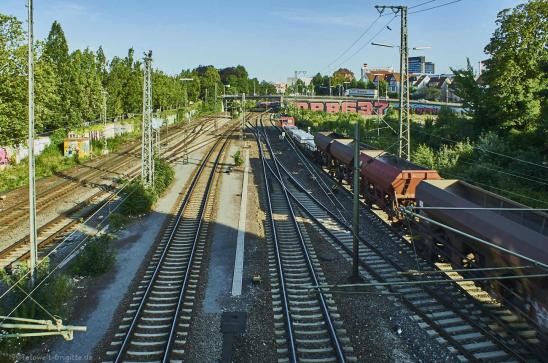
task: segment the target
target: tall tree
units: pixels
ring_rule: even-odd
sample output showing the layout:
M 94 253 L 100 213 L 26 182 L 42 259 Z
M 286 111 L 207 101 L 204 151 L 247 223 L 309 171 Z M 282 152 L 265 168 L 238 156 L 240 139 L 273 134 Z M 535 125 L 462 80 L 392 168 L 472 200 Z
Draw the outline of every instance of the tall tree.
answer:
M 48 128 L 59 128 L 64 127 L 64 124 L 68 118 L 67 112 L 71 107 L 70 101 L 71 87 L 70 81 L 72 77 L 70 73 L 70 58 L 68 44 L 61 26 L 57 21 L 54 21 L 43 47 L 42 58 L 45 67 L 52 67 L 56 81 L 56 91 L 59 97 L 55 99 L 56 103 L 50 106 L 52 117 L 48 122 Z
M 533 0 L 514 8 L 501 11 L 498 15 L 497 23 L 498 27 L 484 51 L 491 56 L 485 63 L 486 70 L 483 76 L 486 84 L 490 86 L 486 90 L 488 98 L 492 99 L 492 104 L 496 105 L 493 116 L 505 130 L 514 129 L 518 131 L 531 131 L 541 126 L 541 102 L 540 91 L 548 87 L 541 64 L 548 59 L 548 53 L 546 49 L 548 42 L 548 3 L 544 0 Z
M 454 74 L 453 84 L 451 86 L 457 96 L 461 98 L 463 106 L 467 113 L 475 119 L 479 130 L 486 129 L 491 126 L 492 120 L 487 111 L 489 110 L 485 96 L 485 88 L 480 80 L 479 83 L 469 59 L 467 59 L 467 64 L 466 68 L 457 70 L 455 69 L 451 69 Z
M 24 34 L 21 22 L 14 17 L 4 15 L 0 14 L 0 146 L 9 145 L 22 140 L 26 134 L 26 83 L 26 48 L 23 44 L 24 40 Z

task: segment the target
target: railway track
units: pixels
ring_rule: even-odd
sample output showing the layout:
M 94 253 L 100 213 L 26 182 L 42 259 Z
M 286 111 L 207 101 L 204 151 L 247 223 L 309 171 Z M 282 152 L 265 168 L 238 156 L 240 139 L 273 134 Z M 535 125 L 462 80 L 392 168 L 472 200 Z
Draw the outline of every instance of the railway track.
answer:
M 175 216 L 171 220 L 149 263 L 142 280 L 133 295 L 129 308 L 126 312 L 111 344 L 112 349 L 107 351 L 104 360 L 117 362 L 126 361 L 183 361 L 186 341 L 189 333 L 190 323 L 201 265 L 207 238 L 208 220 L 213 208 L 213 195 L 221 159 L 231 131 L 229 129 L 211 148 L 196 171 Z
M 412 276 L 405 276 L 400 273 L 413 269 L 432 270 L 433 266 L 415 255 L 410 245 L 376 215 L 370 211 L 364 209 L 362 217 L 362 224 L 376 231 L 373 238 L 368 238 L 362 230 L 360 237 L 360 274 L 369 282 L 385 283 L 390 282 L 409 283 L 409 285 L 378 287 L 379 291 L 386 291 L 398 294 L 399 298 L 392 298 L 395 304 L 402 306 L 413 312 L 412 318 L 433 337 L 443 344 L 462 361 L 543 361 L 542 348 L 542 335 L 510 311 L 502 306 L 479 301 L 471 296 L 463 287 L 456 284 L 438 284 L 434 281 L 449 278 L 439 274 L 426 277 L 433 285 L 414 285 Z M 309 163 L 303 155 L 299 155 L 300 173 L 281 168 L 284 173 L 283 177 L 289 181 L 288 190 L 298 209 L 313 227 L 350 262 L 352 247 L 352 236 L 349 224 L 349 211 L 344 208 L 344 204 L 351 206 L 351 198 L 342 199 L 343 193 L 337 193 L 337 198 L 342 198 L 340 205 L 330 200 L 334 197 L 331 187 L 334 181 L 326 178 L 325 173 L 313 171 L 316 166 Z M 325 183 L 321 188 L 309 188 L 316 183 Z M 477 287 L 470 283 L 469 287 L 478 296 Z M 322 195 L 325 204 L 313 196 Z M 301 150 L 293 149 L 290 152 L 299 154 Z M 275 144 L 281 142 L 273 138 Z
M 38 249 L 39 259 L 48 254 L 59 242 L 63 240 L 78 227 L 80 221 L 88 217 L 105 205 L 119 186 L 114 184 L 108 187 L 101 187 L 99 191 L 66 212 L 47 223 L 38 229 Z M 182 138 L 180 133 L 173 133 L 163 142 L 169 144 L 168 148 L 164 153 L 170 162 L 175 162 L 181 157 L 177 155 L 181 150 L 181 148 L 188 147 L 198 136 L 211 129 L 212 125 L 204 125 L 211 118 L 201 119 L 203 124 L 194 123 L 186 126 L 191 130 L 182 134 Z M 28 236 L 27 236 L 0 250 L 0 268 L 5 268 L 28 257 L 29 253 Z M 93 169 L 95 173 L 95 178 L 103 178 L 105 173 L 109 173 L 113 170 L 118 170 L 128 163 L 120 158 L 115 159 L 122 162 L 118 164 L 111 160 L 108 167 L 104 166 L 99 170 Z M 72 194 L 81 184 L 70 181 L 65 183 L 66 188 L 58 189 L 56 200 Z M 134 166 L 126 170 L 124 177 L 131 178 L 139 174 L 139 166 Z M 18 218 L 24 218 L 29 211 L 18 209 L 17 205 L 12 207 L 21 216 Z M 133 146 L 128 150 L 124 152 L 119 156 L 130 154 L 138 151 L 139 146 Z M 91 184 L 94 180 L 89 173 L 84 183 Z M 14 227 L 14 223 L 8 223 L 10 228 Z M 78 178 L 82 178 L 82 174 Z
M 269 242 L 269 262 L 273 293 L 276 343 L 279 362 L 334 362 L 357 361 L 331 295 L 327 293 L 310 294 L 301 287 L 313 284 L 325 283 L 326 281 L 310 240 L 304 231 L 304 227 L 297 219 L 283 183 L 280 178 L 268 178 L 267 164 L 273 164 L 269 169 L 273 175 L 280 174 L 274 159 L 266 157 L 263 151 L 263 138 L 256 134 L 263 167 L 263 176 L 265 181 L 266 209 L 269 220 L 270 230 L 267 236 Z

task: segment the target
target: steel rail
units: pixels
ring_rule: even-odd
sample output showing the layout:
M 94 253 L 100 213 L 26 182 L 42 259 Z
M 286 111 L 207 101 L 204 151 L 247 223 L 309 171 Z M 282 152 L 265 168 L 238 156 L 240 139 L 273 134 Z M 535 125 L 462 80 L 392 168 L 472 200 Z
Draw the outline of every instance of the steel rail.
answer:
M 422 287 L 428 293 L 438 298 L 437 300 L 451 310 L 485 335 L 498 342 L 501 348 L 514 357 L 522 361 L 526 361 L 521 355 L 506 344 L 499 336 L 479 325 L 474 321 L 467 318 L 457 310 L 455 310 L 447 299 L 428 286 Z M 404 298 L 403 300 L 409 308 L 415 312 L 424 320 L 429 322 L 431 327 L 441 336 L 452 342 L 455 347 L 460 347 L 459 351 L 466 357 L 472 360 L 476 360 L 476 358 L 458 342 L 448 334 L 432 320 L 416 307 L 411 302 Z M 346 230 L 352 233 L 351 228 L 311 194 L 282 164 L 282 169 L 291 181 L 326 213 L 338 223 Z M 353 252 L 316 218 L 298 199 L 292 192 L 288 191 L 288 195 L 296 202 L 297 206 L 301 209 L 327 234 L 351 257 Z M 374 245 L 360 236 L 357 236 L 361 243 L 380 256 L 395 269 L 401 271 L 405 270 L 400 264 L 387 256 Z M 359 262 L 362 267 L 378 280 L 383 280 L 385 279 L 373 270 L 360 258 Z M 460 286 L 456 286 L 461 290 Z
M 279 162 L 276 157 L 272 152 L 269 139 L 263 127 L 263 132 L 266 144 L 278 173 L 280 177 L 278 180 L 282 189 L 289 208 L 291 219 L 297 233 L 301 247 L 306 258 L 308 268 L 313 281 L 317 282 L 318 278 L 303 237 L 296 218 L 290 199 L 288 195 L 288 191 L 281 177 L 281 173 L 278 166 Z M 319 297 L 323 315 L 328 327 L 328 331 L 330 336 L 339 362 L 344 362 L 346 361 L 341 344 L 339 340 L 323 293 L 319 293 Z M 259 147 L 262 148 L 262 147 L 259 143 Z M 261 120 L 261 126 L 262 124 L 262 118 Z
M 156 265 L 143 296 L 140 301 L 133 318 L 129 326 L 119 351 L 113 362 L 120 363 L 127 349 L 130 339 L 136 326 L 137 322 L 142 314 L 145 303 L 148 297 L 165 258 L 177 229 L 181 222 L 183 214 L 187 207 L 200 177 L 207 164 L 207 162 L 220 141 L 220 138 L 209 151 L 193 179 L 182 203 L 177 213 L 176 221 L 166 242 L 159 260 Z M 190 262 L 187 266 L 187 271 L 190 267 Z
M 511 302 L 505 301 L 507 305 L 513 307 L 513 311 L 530 324 L 533 329 L 535 329 L 537 333 L 547 339 L 547 336 L 540 326 L 520 309 L 514 306 Z M 287 141 L 298 155 L 303 155 L 299 158 L 304 162 L 309 164 L 314 171 L 316 165 L 310 162 L 309 158 L 306 157 L 299 148 L 294 146 L 291 142 Z M 299 189 L 308 194 L 311 192 L 305 188 L 300 182 L 296 180 L 292 174 L 284 168 L 285 172 L 292 181 Z M 360 202 L 361 206 L 365 208 L 373 216 L 384 223 L 375 213 L 371 212 L 371 207 L 363 202 Z M 331 180 L 336 183 L 331 176 L 322 170 L 318 173 L 314 173 L 320 178 L 323 176 Z M 530 345 L 521 338 L 518 334 L 517 336 L 513 330 L 508 331 L 513 335 L 515 339 L 521 341 L 525 345 Z M 455 287 L 457 288 L 468 296 L 468 292 L 459 285 L 455 283 Z M 493 319 L 500 323 L 506 324 L 498 317 L 496 315 L 490 314 Z M 352 192 L 343 187 L 342 189 L 345 193 L 352 196 Z M 498 284 L 504 289 L 509 289 L 504 285 L 500 285 L 499 280 L 494 282 Z M 329 211 L 326 206 L 322 206 L 323 209 Z M 341 222 L 346 223 L 344 217 Z M 516 295 L 514 291 L 509 291 L 514 295 Z M 329 195 L 326 195 L 327 198 L 332 199 Z M 436 270 L 442 272 L 446 272 L 441 270 Z M 485 310 L 482 306 L 482 310 L 485 311 Z M 274 126 L 278 129 L 280 127 Z
M 281 263 L 281 259 L 277 233 L 274 220 L 273 215 L 269 182 L 267 175 L 262 147 L 261 146 L 260 135 L 256 135 L 259 148 L 259 152 L 262 165 L 267 201 L 268 212 L 272 233 L 274 245 L 275 246 L 274 250 L 276 257 L 278 278 L 280 279 L 280 288 L 282 292 L 283 310 L 287 328 L 290 357 L 290 362 L 297 363 L 296 341 L 293 330 L 293 325 L 289 307 L 288 297 L 283 269 Z
M 226 137 L 213 164 L 211 173 L 208 178 L 204 193 L 204 197 L 201 202 L 199 215 L 198 216 L 199 220 L 193 242 L 192 249 L 188 262 L 182 286 L 179 295 L 174 316 L 172 320 L 165 351 L 162 360 L 163 363 L 167 363 L 170 357 L 174 339 L 176 335 L 176 328 L 181 312 L 181 307 L 183 303 L 188 284 L 196 250 L 201 231 L 207 204 L 209 198 L 214 177 L 223 152 L 228 142 L 228 138 L 233 132 L 229 132 Z M 176 230 L 179 223 L 179 220 L 178 220 L 166 245 L 169 244 Z M 220 141 L 215 144 L 210 151 L 212 151 L 216 148 Z M 205 165 L 209 159 L 210 152 L 204 164 Z M 161 263 L 161 259 L 158 264 L 159 266 Z

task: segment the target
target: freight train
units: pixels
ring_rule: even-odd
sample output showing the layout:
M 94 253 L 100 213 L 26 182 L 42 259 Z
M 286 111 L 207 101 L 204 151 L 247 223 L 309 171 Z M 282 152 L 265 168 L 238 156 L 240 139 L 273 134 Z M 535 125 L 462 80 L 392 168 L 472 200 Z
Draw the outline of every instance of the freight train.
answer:
M 423 167 L 380 150 L 361 148 L 360 153 L 360 194 L 368 204 L 383 210 L 393 222 L 401 222 L 405 217 L 401 207 L 411 206 L 435 209 L 418 209 L 418 213 L 434 221 L 537 261 L 544 265 L 548 264 L 548 214 L 532 210 L 507 210 L 512 208 L 523 209 L 527 207 L 506 198 L 460 180 L 443 179 L 437 171 Z M 456 268 L 475 269 L 473 277 L 499 277 L 534 274 L 547 274 L 547 269 L 538 265 L 532 266 L 531 262 L 492 247 L 473 239 L 419 218 L 409 219 L 413 226 L 415 248 L 424 257 L 435 262 L 449 262 Z M 490 279 L 479 283 L 490 293 L 504 300 L 509 306 L 533 319 L 543 330 L 548 330 L 548 277 L 535 278 L 505 279 L 498 280 Z M 297 142 L 304 150 L 314 150 L 313 158 L 341 183 L 346 182 L 351 185 L 353 173 L 354 145 L 353 139 L 331 132 L 319 132 L 314 135 L 314 145 Z M 298 133 L 294 126 L 290 136 Z M 487 270 L 488 268 L 507 268 L 498 270 Z

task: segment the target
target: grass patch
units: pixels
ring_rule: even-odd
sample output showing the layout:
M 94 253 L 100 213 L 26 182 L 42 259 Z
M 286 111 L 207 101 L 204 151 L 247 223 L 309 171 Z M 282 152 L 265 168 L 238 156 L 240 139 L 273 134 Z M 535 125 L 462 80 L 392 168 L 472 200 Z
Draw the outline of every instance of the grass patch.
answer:
M 93 238 L 85 247 L 83 251 L 75 258 L 71 265 L 70 270 L 74 275 L 83 276 L 98 276 L 108 271 L 114 264 L 116 260 L 116 254 L 111 244 L 112 236 L 106 234 Z

